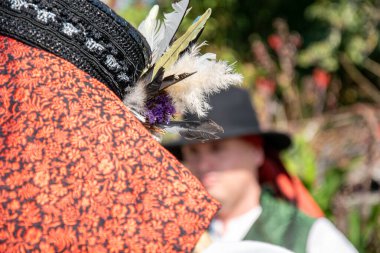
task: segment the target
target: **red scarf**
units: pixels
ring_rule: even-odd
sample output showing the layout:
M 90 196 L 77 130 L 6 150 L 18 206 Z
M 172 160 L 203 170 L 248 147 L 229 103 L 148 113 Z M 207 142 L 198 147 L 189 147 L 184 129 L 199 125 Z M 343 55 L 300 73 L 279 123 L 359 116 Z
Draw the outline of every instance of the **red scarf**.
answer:
M 278 151 L 272 150 L 268 148 L 265 148 L 264 153 L 264 160 L 263 164 L 259 169 L 258 178 L 259 176 L 259 182 L 264 185 L 269 185 L 274 188 L 277 194 L 288 201 L 293 203 L 302 211 L 309 216 L 317 218 L 325 215 L 297 176 L 288 173 L 279 157 Z M 255 146 L 263 147 L 263 140 L 258 136 L 249 136 L 242 138 Z

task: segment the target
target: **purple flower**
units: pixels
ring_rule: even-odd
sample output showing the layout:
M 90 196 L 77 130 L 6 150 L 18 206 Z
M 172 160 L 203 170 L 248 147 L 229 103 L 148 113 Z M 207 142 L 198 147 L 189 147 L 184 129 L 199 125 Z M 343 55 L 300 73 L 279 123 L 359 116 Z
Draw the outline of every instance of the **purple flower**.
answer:
M 146 107 L 147 109 L 146 117 L 150 124 L 168 124 L 170 121 L 171 116 L 175 113 L 175 109 L 171 98 L 167 93 L 162 93 L 157 96 L 147 101 Z

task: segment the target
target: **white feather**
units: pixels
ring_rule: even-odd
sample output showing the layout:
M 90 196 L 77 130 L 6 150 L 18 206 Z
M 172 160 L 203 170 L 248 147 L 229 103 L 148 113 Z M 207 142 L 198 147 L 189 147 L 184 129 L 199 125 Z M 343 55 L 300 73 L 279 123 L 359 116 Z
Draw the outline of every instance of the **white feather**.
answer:
M 128 94 L 124 97 L 123 102 L 135 115 L 138 114 L 145 115 L 145 105 L 147 97 L 146 90 L 145 92 L 146 83 L 143 79 L 138 81 L 134 87 L 128 87 L 126 90 L 126 94 Z M 140 118 L 138 120 L 142 121 Z
M 161 21 L 157 19 L 157 17 L 159 9 L 158 5 L 154 5 L 151 9 L 148 15 L 140 24 L 138 28 L 139 32 L 144 36 L 148 43 L 151 49 L 152 53 L 152 62 L 156 61 L 158 57 L 158 51 L 160 47 L 160 45 L 164 37 L 165 28 L 162 24 L 161 26 Z
M 173 99 L 176 110 L 179 113 L 190 112 L 202 117 L 206 116 L 207 112 L 210 108 L 210 106 L 207 101 L 208 96 L 227 88 L 231 85 L 240 85 L 242 82 L 242 75 L 235 73 L 231 65 L 224 61 L 216 61 L 215 54 L 209 53 L 202 55 L 199 52 L 200 47 L 206 43 L 203 43 L 198 46 L 194 46 L 186 53 L 170 68 L 165 72 L 165 76 L 181 73 L 189 73 L 196 72 L 195 74 L 168 88 L 166 90 Z
M 182 0 L 182 1 L 175 3 L 171 4 L 174 10 L 173 12 L 164 14 L 164 34 L 158 49 L 157 50 L 157 57 L 156 59 L 160 57 L 167 49 L 174 36 L 177 31 L 179 26 L 181 23 L 183 18 L 187 13 L 187 9 L 189 4 L 189 0 Z M 156 61 L 152 61 L 153 64 Z

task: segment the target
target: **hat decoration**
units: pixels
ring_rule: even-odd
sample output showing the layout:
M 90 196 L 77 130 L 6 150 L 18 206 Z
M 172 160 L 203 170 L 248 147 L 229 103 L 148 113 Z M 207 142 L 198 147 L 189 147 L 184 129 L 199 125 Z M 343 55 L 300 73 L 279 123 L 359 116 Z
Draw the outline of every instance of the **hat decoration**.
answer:
M 157 5 L 153 6 L 148 15 L 138 27 L 139 32 L 144 36 L 148 43 L 152 52 L 151 60 L 134 86 L 128 87 L 123 102 L 148 129 L 156 136 L 164 132 L 176 132 L 189 139 L 217 139 L 216 134 L 224 130 L 214 122 L 205 118 L 210 107 L 207 101 L 208 96 L 228 88 L 231 85 L 241 84 L 242 76 L 234 72 L 233 66 L 224 61 L 216 60 L 216 55 L 212 53 L 200 54 L 200 48 L 206 46 L 206 42 L 196 43 L 200 36 L 211 13 L 211 8 L 196 19 L 184 34 L 175 39 L 176 34 L 183 19 L 190 10 L 189 5 L 189 0 L 183 0 L 172 4 L 174 11 L 164 15 L 164 21 L 157 19 L 159 9 Z M 175 114 L 194 113 L 202 119 L 198 121 L 182 121 L 173 119 Z

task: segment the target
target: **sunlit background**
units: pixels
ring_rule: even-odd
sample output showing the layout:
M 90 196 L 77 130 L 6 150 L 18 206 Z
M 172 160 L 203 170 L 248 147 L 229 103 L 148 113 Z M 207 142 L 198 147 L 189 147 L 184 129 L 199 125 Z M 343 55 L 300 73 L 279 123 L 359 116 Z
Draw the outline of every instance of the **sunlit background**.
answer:
M 263 128 L 274 128 L 291 132 L 294 137 L 294 147 L 284 155 L 288 169 L 299 176 L 303 181 L 327 215 L 347 236 L 360 252 L 376 253 L 380 251 L 380 76 L 380 52 L 379 41 L 380 1 L 372 0 L 341 0 L 319 1 L 295 0 L 291 1 L 275 0 L 260 1 L 256 0 L 219 0 L 196 1 L 191 2 L 192 9 L 180 29 L 185 29 L 194 19 L 208 8 L 213 8 L 213 13 L 200 39 L 208 41 L 207 51 L 215 52 L 219 58 L 236 62 L 236 67 L 245 77 L 244 86 L 250 89 Z M 153 4 L 158 3 L 163 11 L 170 11 L 170 1 L 136 0 L 110 0 L 105 2 L 136 27 L 144 18 Z

